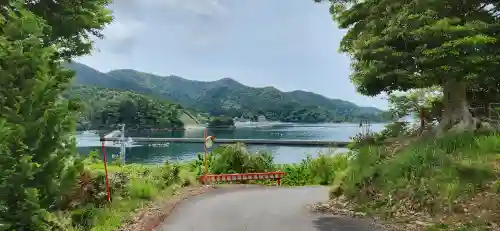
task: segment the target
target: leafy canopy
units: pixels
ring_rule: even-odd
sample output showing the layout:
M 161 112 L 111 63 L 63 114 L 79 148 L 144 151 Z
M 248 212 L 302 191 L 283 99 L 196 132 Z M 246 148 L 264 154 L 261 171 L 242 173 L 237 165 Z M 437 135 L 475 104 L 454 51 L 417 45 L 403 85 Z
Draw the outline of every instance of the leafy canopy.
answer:
M 74 114 L 79 109 L 78 105 L 70 101 L 61 100 L 60 96 L 73 77 L 73 73 L 61 67 L 61 61 L 90 51 L 90 43 L 86 39 L 92 34 L 96 34 L 111 18 L 104 9 L 105 1 L 96 0 L 78 1 L 63 0 L 59 1 L 42 0 L 25 2 L 14 0 L 2 2 L 0 12 L 0 95 L 0 226 L 8 230 L 64 230 L 54 212 L 65 207 L 64 200 L 72 191 L 81 166 L 74 158 L 75 151 L 75 142 L 72 136 L 74 130 Z
M 416 88 L 424 88 L 442 84 L 451 79 L 467 82 L 469 87 L 485 87 L 485 82 L 491 84 L 497 82 L 495 72 L 500 61 L 498 40 L 500 31 L 500 25 L 498 21 L 498 2 L 482 0 L 461 1 L 455 0 L 419 0 L 405 1 L 371 0 L 360 1 L 352 0 L 331 0 L 331 14 L 340 27 L 348 30 L 341 43 L 340 50 L 351 55 L 353 71 L 351 78 L 361 93 L 368 95 L 376 95 L 382 92 L 404 91 Z

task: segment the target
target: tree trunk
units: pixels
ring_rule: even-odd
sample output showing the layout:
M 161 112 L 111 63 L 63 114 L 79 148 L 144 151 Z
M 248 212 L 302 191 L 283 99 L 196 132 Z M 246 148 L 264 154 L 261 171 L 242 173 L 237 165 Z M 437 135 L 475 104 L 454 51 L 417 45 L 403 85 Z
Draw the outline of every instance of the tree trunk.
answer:
M 472 131 L 476 130 L 477 126 L 477 119 L 473 117 L 469 109 L 469 105 L 467 101 L 466 94 L 466 83 L 458 81 L 452 78 L 446 81 L 443 85 L 443 101 L 444 109 L 441 120 L 437 128 L 437 135 L 440 136 L 447 132 L 454 132 L 459 133 L 468 131 Z

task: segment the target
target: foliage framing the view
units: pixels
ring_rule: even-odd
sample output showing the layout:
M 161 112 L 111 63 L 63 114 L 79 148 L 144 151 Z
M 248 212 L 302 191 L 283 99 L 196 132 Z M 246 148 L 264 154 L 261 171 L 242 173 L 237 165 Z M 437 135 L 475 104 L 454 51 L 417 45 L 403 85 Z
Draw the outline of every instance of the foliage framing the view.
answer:
M 103 26 L 111 21 L 110 12 L 103 7 L 110 2 L 106 0 L 80 1 L 55 1 L 45 0 L 25 2 L 12 0 L 2 4 L 0 11 L 0 73 L 1 77 L 0 106 L 0 168 L 3 172 L 0 176 L 0 225 L 11 230 L 52 230 L 60 225 L 58 219 L 50 212 L 66 206 L 63 202 L 75 185 L 80 165 L 72 159 L 76 153 L 73 135 L 74 129 L 74 115 L 78 108 L 77 104 L 59 99 L 60 95 L 66 88 L 73 76 L 71 72 L 64 70 L 61 66 L 62 60 L 88 53 L 91 47 L 89 35 L 98 35 Z
M 331 14 L 340 27 L 348 30 L 341 43 L 340 50 L 349 54 L 352 59 L 353 72 L 351 77 L 360 92 L 367 95 L 376 95 L 382 92 L 404 91 L 412 89 L 439 86 L 443 88 L 443 100 L 444 110 L 438 131 L 475 129 L 476 121 L 468 109 L 468 101 L 474 98 L 484 100 L 498 96 L 498 87 L 497 69 L 500 62 L 499 30 L 498 3 L 494 1 L 471 0 L 466 2 L 450 0 L 442 1 L 429 0 L 417 1 L 395 1 L 373 0 L 362 1 L 350 0 L 331 0 Z

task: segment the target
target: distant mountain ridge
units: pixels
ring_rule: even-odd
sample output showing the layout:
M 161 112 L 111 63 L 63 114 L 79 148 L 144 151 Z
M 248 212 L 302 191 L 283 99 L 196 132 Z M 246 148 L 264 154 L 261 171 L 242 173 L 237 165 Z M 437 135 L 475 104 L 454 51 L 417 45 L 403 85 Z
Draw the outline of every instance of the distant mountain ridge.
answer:
M 223 115 L 234 117 L 254 118 L 259 115 L 265 115 L 268 119 L 289 122 L 329 122 L 354 121 L 365 119 L 376 121 L 384 120 L 381 115 L 383 111 L 373 107 L 361 107 L 347 101 L 336 99 L 331 99 L 315 93 L 298 90 L 289 92 L 282 92 L 273 87 L 254 88 L 244 85 L 230 78 L 226 78 L 209 82 L 190 80 L 177 76 L 159 76 L 128 69 L 113 70 L 107 73 L 100 72 L 83 64 L 72 62 L 66 66 L 76 72 L 74 84 L 102 87 L 114 89 L 133 91 L 166 99 L 176 102 L 185 107 L 192 108 L 209 113 L 215 116 Z

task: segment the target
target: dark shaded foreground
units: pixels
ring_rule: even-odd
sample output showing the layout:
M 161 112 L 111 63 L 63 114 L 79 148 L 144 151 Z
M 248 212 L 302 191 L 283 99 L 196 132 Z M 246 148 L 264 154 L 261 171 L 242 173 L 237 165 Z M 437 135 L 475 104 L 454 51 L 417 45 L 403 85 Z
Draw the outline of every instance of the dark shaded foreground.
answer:
M 161 231 L 262 231 L 368 231 L 379 231 L 371 226 L 371 222 L 309 212 L 307 206 L 317 202 L 326 201 L 328 197 L 328 189 L 323 187 L 277 188 L 260 187 L 239 189 L 234 188 L 220 189 L 192 198 L 181 203 L 173 212 L 156 230 Z

